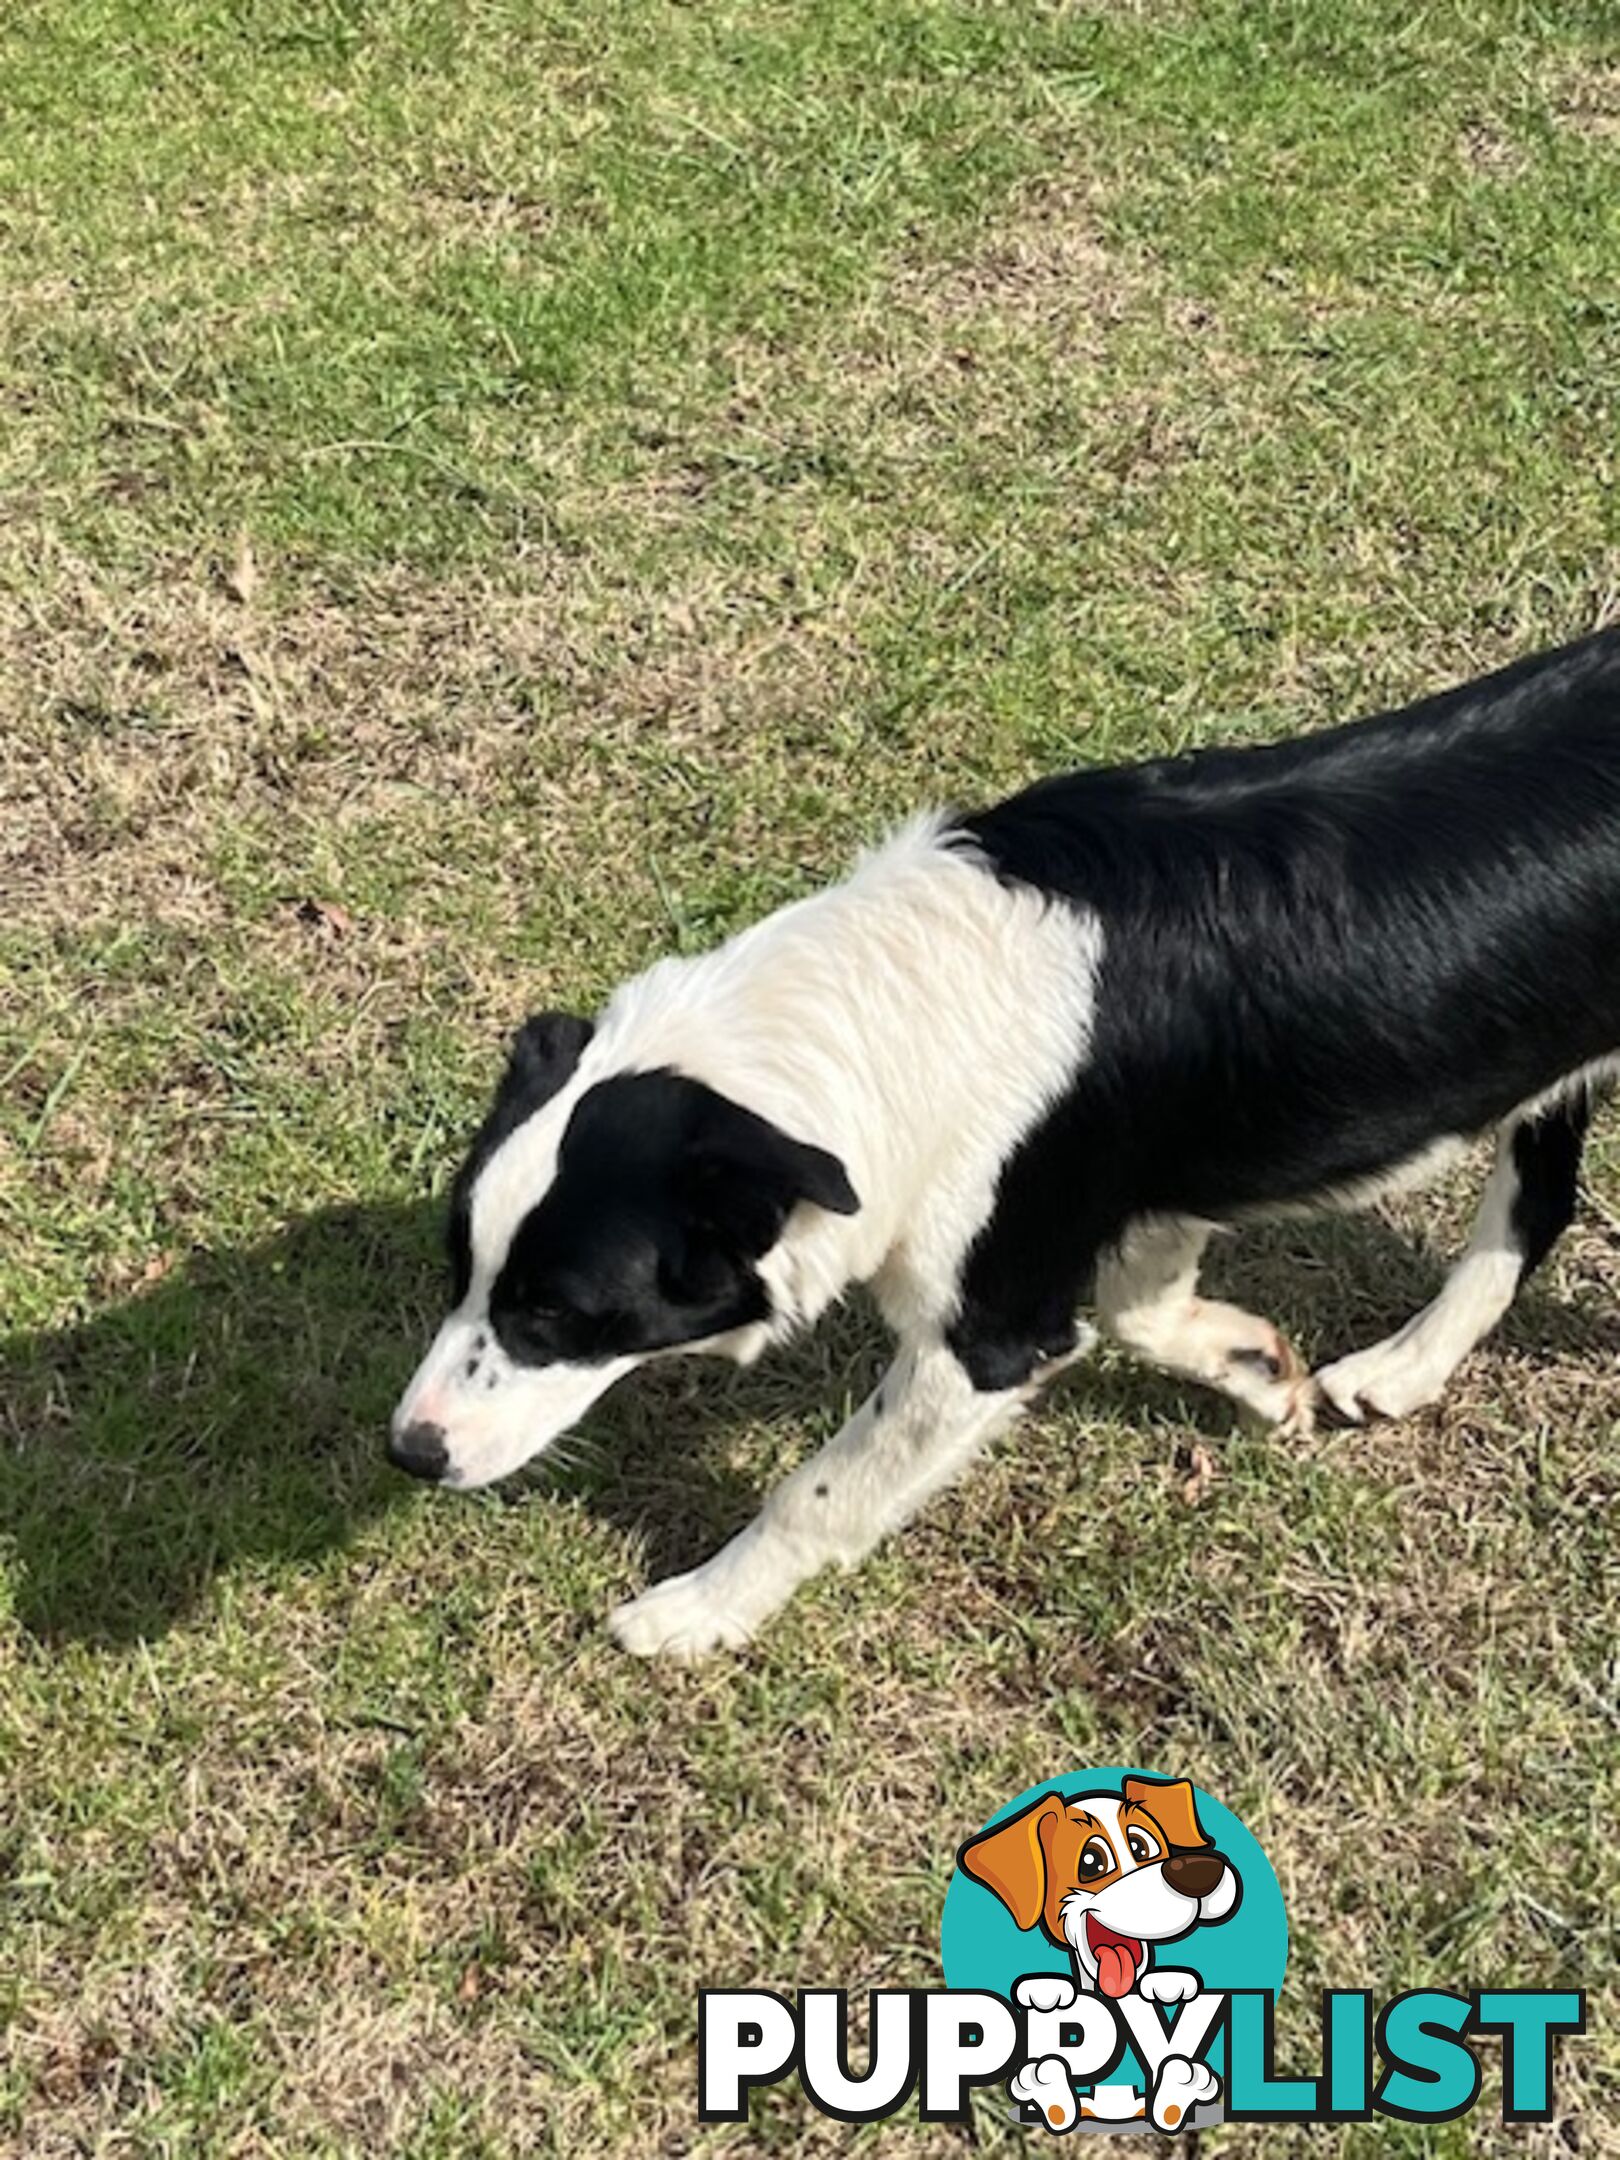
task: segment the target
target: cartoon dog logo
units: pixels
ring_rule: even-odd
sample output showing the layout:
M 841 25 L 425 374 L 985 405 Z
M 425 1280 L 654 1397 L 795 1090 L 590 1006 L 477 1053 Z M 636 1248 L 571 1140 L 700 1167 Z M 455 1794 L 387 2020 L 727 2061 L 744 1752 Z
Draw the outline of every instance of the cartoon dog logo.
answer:
M 1047 1793 L 1011 1818 L 976 1836 L 959 1848 L 958 1866 L 1001 1900 L 1022 1932 L 1036 1929 L 1071 1955 L 1074 1983 L 1051 1974 L 1028 1976 L 1017 1985 L 1017 2000 L 1037 2010 L 1064 2010 L 1085 1990 L 1118 2000 L 1134 1993 L 1155 2004 L 1184 2003 L 1200 1992 L 1198 1974 L 1155 1964 L 1159 1946 L 1179 1941 L 1200 1926 L 1224 1921 L 1236 1911 L 1243 1891 L 1237 1871 L 1203 1831 L 1190 1782 L 1127 1776 L 1119 1792 Z M 1208 2066 L 1172 2052 L 1160 2064 L 1146 2098 L 1131 2086 L 1099 2086 L 1078 2111 L 1079 2119 L 1125 2123 L 1146 2118 L 1163 2131 L 1184 2127 L 1192 2110 L 1219 2097 L 1220 2080 Z M 1078 2118 L 1063 2058 L 1050 2055 L 1020 2071 L 1009 2088 L 1015 2101 L 1036 2105 L 1051 2128 L 1068 2128 Z

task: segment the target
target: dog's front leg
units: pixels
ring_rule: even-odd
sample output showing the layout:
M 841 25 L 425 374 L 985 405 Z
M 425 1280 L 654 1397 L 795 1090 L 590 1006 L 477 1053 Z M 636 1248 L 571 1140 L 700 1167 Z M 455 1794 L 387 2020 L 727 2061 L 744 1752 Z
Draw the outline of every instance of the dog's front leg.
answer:
M 935 1343 L 903 1349 L 882 1381 L 831 1441 L 772 1492 L 759 1515 L 712 1559 L 688 1573 L 669 1579 L 618 1608 L 609 1622 L 620 1644 L 638 1654 L 666 1653 L 689 1659 L 746 1641 L 799 1584 L 829 1564 L 853 1565 L 957 1475 L 993 1436 L 1010 1423 L 1038 1386 L 991 1392 L 977 1390 L 946 1346 Z

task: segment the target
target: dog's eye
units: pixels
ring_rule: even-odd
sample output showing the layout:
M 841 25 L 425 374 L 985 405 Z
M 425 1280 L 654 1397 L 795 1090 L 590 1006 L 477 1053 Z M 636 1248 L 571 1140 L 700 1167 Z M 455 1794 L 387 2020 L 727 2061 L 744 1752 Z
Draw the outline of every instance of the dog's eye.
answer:
M 1159 1857 L 1158 1848 L 1150 1836 L 1138 1829 L 1133 1828 L 1128 1834 L 1127 1842 L 1132 1858 L 1140 1864 L 1144 1864 Z
M 1099 1837 L 1092 1837 L 1082 1850 L 1078 1867 L 1079 1880 L 1083 1883 L 1114 1871 L 1115 1865 L 1114 1855 L 1105 1840 Z

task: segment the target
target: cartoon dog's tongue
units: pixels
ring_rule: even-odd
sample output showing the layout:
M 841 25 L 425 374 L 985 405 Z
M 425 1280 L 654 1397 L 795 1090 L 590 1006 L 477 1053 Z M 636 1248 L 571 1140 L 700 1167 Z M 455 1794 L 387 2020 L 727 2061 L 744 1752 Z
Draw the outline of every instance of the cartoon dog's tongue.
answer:
M 1129 1992 L 1145 1957 L 1145 1946 L 1139 1940 L 1119 1934 L 1109 1929 L 1093 1914 L 1087 1914 L 1088 1942 L 1098 1964 L 1098 1985 L 1102 1993 L 1117 2000 Z

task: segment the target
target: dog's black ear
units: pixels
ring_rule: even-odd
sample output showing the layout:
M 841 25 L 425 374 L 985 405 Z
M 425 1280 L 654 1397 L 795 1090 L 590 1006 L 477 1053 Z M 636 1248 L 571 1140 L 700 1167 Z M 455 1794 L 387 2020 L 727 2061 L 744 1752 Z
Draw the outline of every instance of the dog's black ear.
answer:
M 712 1092 L 680 1165 L 680 1188 L 690 1221 L 733 1250 L 757 1259 L 775 1243 L 791 1210 L 802 1201 L 847 1216 L 861 1206 L 842 1161 L 830 1151 L 792 1137 L 775 1124 Z
M 536 1107 L 564 1086 L 594 1034 L 594 1021 L 564 1012 L 548 1011 L 529 1016 L 515 1033 L 509 1049 L 508 1065 L 496 1097 L 522 1096 L 526 1109 Z
M 593 1021 L 561 1012 L 544 1012 L 529 1017 L 517 1031 L 509 1047 L 508 1062 L 489 1109 L 466 1154 L 451 1188 L 447 1235 L 454 1291 L 458 1303 L 465 1294 L 471 1271 L 469 1208 L 472 1188 L 481 1166 L 503 1139 L 568 1082 L 595 1031 Z

